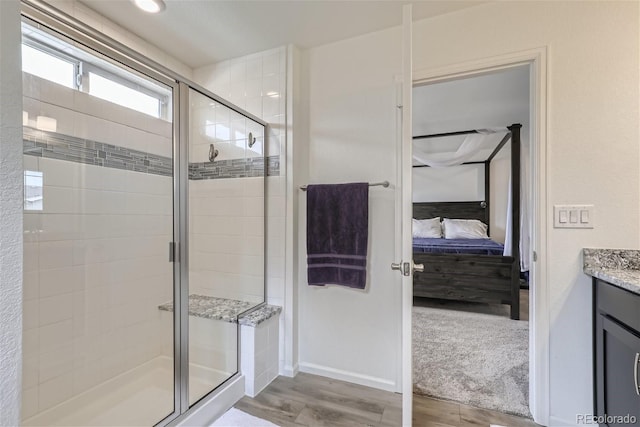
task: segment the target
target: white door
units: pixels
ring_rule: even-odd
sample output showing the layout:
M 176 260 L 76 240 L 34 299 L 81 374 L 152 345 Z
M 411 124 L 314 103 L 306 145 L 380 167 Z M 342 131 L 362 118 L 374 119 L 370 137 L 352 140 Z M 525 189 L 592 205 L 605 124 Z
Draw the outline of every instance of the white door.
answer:
M 398 140 L 398 164 L 400 191 L 399 203 L 400 205 L 398 218 L 400 222 L 401 258 L 400 262 L 393 265 L 402 275 L 402 384 L 403 399 L 402 422 L 404 426 L 411 426 L 412 416 L 412 323 L 411 325 L 413 289 L 412 283 L 413 273 L 411 221 L 412 215 L 412 125 L 411 121 L 412 93 L 412 12 L 411 5 L 404 5 L 403 10 L 403 35 L 402 39 L 403 63 L 401 98 L 402 119 L 401 124 L 401 136 Z

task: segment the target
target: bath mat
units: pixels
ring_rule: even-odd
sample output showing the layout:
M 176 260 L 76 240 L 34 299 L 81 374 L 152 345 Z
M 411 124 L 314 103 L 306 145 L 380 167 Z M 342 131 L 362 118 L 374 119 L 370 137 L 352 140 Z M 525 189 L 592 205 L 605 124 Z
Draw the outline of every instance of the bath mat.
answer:
M 246 413 L 235 408 L 231 408 L 226 412 L 211 425 L 211 427 L 278 427 L 277 425 L 265 420 Z
M 428 303 L 413 307 L 413 359 L 414 367 L 413 380 L 415 393 L 458 402 L 473 406 L 531 418 L 528 404 L 528 321 L 513 321 L 506 316 L 489 313 L 462 311 L 459 305 Z

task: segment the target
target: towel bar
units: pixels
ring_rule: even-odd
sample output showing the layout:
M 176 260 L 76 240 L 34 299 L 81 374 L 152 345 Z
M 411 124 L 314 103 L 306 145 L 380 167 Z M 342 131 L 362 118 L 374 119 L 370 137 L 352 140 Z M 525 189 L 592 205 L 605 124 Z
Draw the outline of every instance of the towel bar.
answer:
M 381 186 L 386 188 L 390 185 L 389 181 L 382 181 L 384 182 L 370 183 L 369 185 L 370 187 L 375 186 Z M 305 185 L 306 186 L 302 186 L 299 188 L 303 191 L 305 191 L 307 190 L 307 186 Z

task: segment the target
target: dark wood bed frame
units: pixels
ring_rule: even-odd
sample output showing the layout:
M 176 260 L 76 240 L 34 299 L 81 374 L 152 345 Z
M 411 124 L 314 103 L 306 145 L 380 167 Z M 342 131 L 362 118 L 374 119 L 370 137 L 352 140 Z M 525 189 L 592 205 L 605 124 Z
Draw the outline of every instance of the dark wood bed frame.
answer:
M 459 202 L 430 202 L 413 204 L 413 218 L 422 219 L 437 217 L 463 219 L 477 219 L 488 225 L 490 221 L 489 194 L 490 162 L 507 141 L 511 140 L 511 164 L 512 230 L 512 256 L 490 255 L 413 253 L 414 264 L 424 264 L 424 272 L 415 272 L 413 280 L 413 296 L 485 303 L 510 304 L 510 317 L 515 320 L 519 320 L 520 256 L 519 250 L 520 232 L 520 124 L 514 124 L 508 127 L 509 132 L 485 162 L 469 162 L 465 164 L 483 163 L 485 170 L 485 201 Z M 414 139 L 473 133 L 476 131 L 452 132 L 454 133 L 421 136 Z

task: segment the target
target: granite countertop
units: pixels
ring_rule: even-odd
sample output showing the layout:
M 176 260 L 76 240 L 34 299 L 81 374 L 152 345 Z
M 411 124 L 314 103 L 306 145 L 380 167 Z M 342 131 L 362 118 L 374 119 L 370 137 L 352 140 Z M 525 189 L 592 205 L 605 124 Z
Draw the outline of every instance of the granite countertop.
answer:
M 604 249 L 599 249 L 585 248 L 583 251 L 583 259 L 584 263 L 583 268 L 584 273 L 608 282 L 619 287 L 640 295 L 640 250 Z
M 277 306 L 267 305 L 251 312 L 245 316 L 238 318 L 240 314 L 248 310 L 256 305 L 255 303 L 237 300 L 193 294 L 189 296 L 189 315 L 191 316 L 240 324 L 254 327 L 281 312 L 282 308 Z M 158 310 L 164 311 L 173 312 L 173 303 L 169 302 L 158 306 Z

